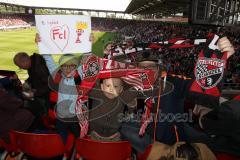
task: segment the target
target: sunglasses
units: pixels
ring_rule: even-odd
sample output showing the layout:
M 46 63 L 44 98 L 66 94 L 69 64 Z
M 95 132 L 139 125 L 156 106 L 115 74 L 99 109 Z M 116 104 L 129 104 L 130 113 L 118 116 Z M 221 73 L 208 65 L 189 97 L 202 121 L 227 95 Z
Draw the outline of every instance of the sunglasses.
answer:
M 64 69 L 69 69 L 67 68 L 71 69 L 75 69 L 77 66 L 73 64 L 69 65 L 63 64 L 65 65 L 60 66 Z

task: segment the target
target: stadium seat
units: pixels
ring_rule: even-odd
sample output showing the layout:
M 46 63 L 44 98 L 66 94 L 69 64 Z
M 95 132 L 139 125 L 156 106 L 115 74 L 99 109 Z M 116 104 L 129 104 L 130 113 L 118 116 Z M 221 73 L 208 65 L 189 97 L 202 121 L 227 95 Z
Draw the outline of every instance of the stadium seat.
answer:
M 16 151 L 10 143 L 6 143 L 4 140 L 0 139 L 0 149 L 1 149 L 5 150 L 0 154 L 0 160 L 11 160 L 9 159 L 15 160 L 16 158 L 16 156 L 11 156 L 13 155 L 17 152 Z
M 75 158 L 79 159 L 80 157 L 89 160 L 124 160 L 131 159 L 131 147 L 130 143 L 126 141 L 116 142 L 103 142 L 92 140 L 88 138 L 78 138 L 80 139 L 76 139 L 76 154 Z
M 235 100 L 240 100 L 240 95 L 236 95 L 238 96 L 234 97 Z
M 57 99 L 58 97 L 57 92 L 52 92 L 54 91 L 50 92 L 49 100 L 52 104 L 56 104 L 57 103 Z
M 52 109 L 48 109 L 48 115 L 44 115 L 41 117 L 44 125 L 47 129 L 51 130 L 55 129 L 56 121 L 56 114 L 54 110 Z
M 1 138 L 0 140 L 0 148 L 4 148 L 5 144 L 5 143 Z
M 0 149 L 4 149 L 8 151 L 13 151 L 14 150 L 13 147 L 10 143 L 6 143 L 4 140 L 0 139 Z
M 222 153 L 220 153 L 216 155 L 217 159 L 218 160 L 239 160 L 240 158 L 240 157 L 233 156 L 228 154 Z
M 52 109 L 48 109 L 48 115 L 50 119 L 55 121 L 56 119 L 56 112 Z
M 57 134 L 39 134 L 27 133 L 15 131 L 10 131 L 10 136 L 12 145 L 19 150 L 24 153 L 35 158 L 43 159 L 44 158 L 50 158 L 59 156 L 63 155 L 64 159 L 70 156 L 70 153 L 73 146 L 74 140 L 74 136 L 71 134 L 68 135 L 68 138 L 66 144 L 64 146 L 61 136 Z

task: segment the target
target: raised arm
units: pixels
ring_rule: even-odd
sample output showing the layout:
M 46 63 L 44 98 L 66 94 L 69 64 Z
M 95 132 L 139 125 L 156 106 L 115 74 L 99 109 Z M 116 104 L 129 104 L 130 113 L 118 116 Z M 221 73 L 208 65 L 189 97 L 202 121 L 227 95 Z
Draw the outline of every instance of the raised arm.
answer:
M 49 71 L 52 76 L 56 73 L 57 69 L 58 68 L 53 59 L 51 55 L 46 55 L 48 54 L 44 55 L 43 56 L 43 57 L 46 63 L 47 67 Z M 37 44 L 41 42 L 41 38 L 39 34 L 37 33 L 36 32 L 35 39 L 35 43 Z
M 44 58 L 49 71 L 52 76 L 55 74 L 58 68 L 51 55 L 43 55 L 43 59 Z
M 219 48 L 221 51 L 222 52 L 227 52 L 227 58 L 228 58 L 234 54 L 235 52 L 235 50 L 233 46 L 227 37 L 224 37 L 219 39 L 217 44 Z

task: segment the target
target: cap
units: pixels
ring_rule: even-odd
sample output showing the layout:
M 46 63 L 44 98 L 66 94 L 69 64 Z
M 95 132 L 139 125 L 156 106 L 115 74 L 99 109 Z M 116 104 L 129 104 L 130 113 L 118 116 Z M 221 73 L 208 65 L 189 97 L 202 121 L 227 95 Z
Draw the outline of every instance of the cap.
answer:
M 62 55 L 59 60 L 59 64 L 60 66 L 64 64 L 70 65 L 71 64 L 77 65 L 78 67 L 79 63 L 79 59 L 74 55 L 70 54 L 64 54 L 66 55 Z

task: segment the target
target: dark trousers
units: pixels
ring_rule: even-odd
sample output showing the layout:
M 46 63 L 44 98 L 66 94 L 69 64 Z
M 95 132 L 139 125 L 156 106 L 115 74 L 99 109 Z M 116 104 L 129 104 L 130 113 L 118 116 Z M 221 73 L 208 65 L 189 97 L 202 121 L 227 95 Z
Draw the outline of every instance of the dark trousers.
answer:
M 143 153 L 148 146 L 153 143 L 153 139 L 152 138 L 147 132 L 142 136 L 140 136 L 138 135 L 140 127 L 140 123 L 135 122 L 132 122 L 128 123 L 122 123 L 120 132 L 121 134 L 122 139 L 125 140 L 129 141 L 134 149 L 138 152 L 139 152 Z
M 141 125 L 139 122 L 130 122 L 126 123 L 122 123 L 121 129 L 120 131 L 122 138 L 122 139 L 130 141 L 131 144 L 134 149 L 138 152 L 144 152 L 147 147 L 151 144 L 153 143 L 153 134 L 154 130 L 153 123 L 149 124 L 148 128 L 147 128 L 145 133 L 143 136 L 139 136 L 139 132 Z M 174 124 L 172 124 L 165 122 L 160 122 L 162 123 L 157 123 L 156 134 L 156 140 L 163 143 L 170 145 L 172 145 L 177 142 L 176 134 L 174 128 Z M 183 127 L 183 123 L 178 123 L 180 124 L 176 124 L 177 128 L 178 135 L 179 141 L 186 141 L 187 139 L 186 135 L 184 134 Z
M 58 135 L 59 133 L 62 138 L 64 143 L 66 143 L 68 135 L 68 132 L 70 132 L 76 137 L 74 138 L 78 138 L 80 135 L 80 127 L 78 123 L 74 122 L 65 122 L 58 119 L 57 118 L 56 124 L 56 128 Z
M 206 144 L 210 143 L 210 140 L 208 135 L 203 131 L 198 130 L 186 123 L 184 125 L 184 132 L 187 138 L 187 141 L 191 143 L 202 143 Z
M 42 97 L 34 97 L 34 100 L 30 101 L 29 100 L 29 104 L 28 109 L 37 117 L 38 117 L 44 114 L 47 114 L 48 110 L 48 109 L 50 106 L 50 104 L 48 98 Z
M 238 139 L 228 136 L 230 135 L 219 134 L 221 133 L 220 131 L 218 135 L 212 135 L 209 133 L 205 131 L 199 131 L 199 130 L 192 127 L 187 124 L 185 124 L 184 127 L 185 134 L 187 135 L 188 139 L 191 143 L 203 143 L 207 145 L 213 152 L 218 153 L 218 152 L 227 153 L 231 155 L 240 156 L 240 144 Z
M 30 126 L 30 130 L 42 130 L 46 129 L 42 121 L 42 115 L 47 114 L 48 109 L 50 105 L 48 99 L 49 98 L 41 97 L 35 97 L 34 100 L 30 101 L 25 101 L 25 103 L 26 109 L 30 111 L 35 117 L 35 119 L 31 127 Z

